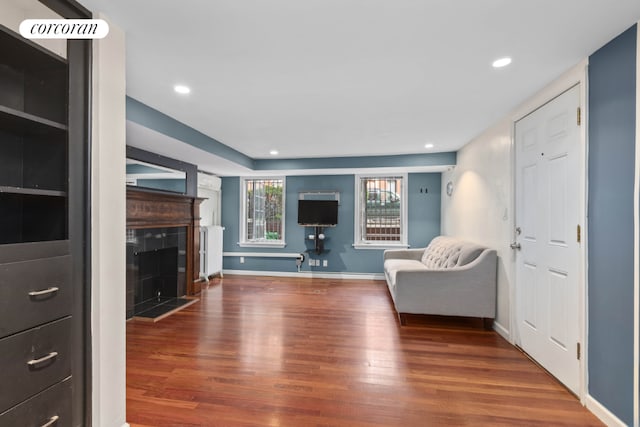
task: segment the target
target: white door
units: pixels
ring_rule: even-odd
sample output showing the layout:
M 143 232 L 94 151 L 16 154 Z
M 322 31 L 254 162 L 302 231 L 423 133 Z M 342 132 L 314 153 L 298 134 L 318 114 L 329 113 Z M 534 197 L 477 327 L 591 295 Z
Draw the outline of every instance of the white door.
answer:
M 580 140 L 579 123 L 580 87 L 576 86 L 517 122 L 515 126 L 516 163 L 516 242 L 521 248 L 516 250 L 516 290 L 517 308 L 516 317 L 520 347 L 575 393 L 579 395 L 580 377 L 580 366 L 577 353 L 580 329 L 579 319 L 580 271 L 579 222 L 580 216 L 579 195 L 581 179 L 580 172 Z

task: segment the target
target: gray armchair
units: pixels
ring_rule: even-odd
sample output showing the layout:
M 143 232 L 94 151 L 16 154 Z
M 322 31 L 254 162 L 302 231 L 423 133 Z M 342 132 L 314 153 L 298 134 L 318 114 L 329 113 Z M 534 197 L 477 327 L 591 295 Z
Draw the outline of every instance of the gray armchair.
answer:
M 433 239 L 427 248 L 402 250 L 385 250 L 384 255 L 384 270 L 388 287 L 401 323 L 406 324 L 405 314 L 422 314 L 476 317 L 484 319 L 486 325 L 495 318 L 497 259 L 496 251 L 482 246 L 445 236 L 440 236 Z

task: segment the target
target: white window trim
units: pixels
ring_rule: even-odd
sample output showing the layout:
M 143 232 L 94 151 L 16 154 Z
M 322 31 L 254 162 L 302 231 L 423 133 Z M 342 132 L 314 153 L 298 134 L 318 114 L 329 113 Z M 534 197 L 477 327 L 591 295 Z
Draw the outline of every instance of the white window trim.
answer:
M 388 174 L 363 174 L 355 175 L 354 194 L 354 238 L 353 249 L 394 249 L 409 248 L 408 239 L 408 173 L 402 173 L 398 174 L 390 173 Z M 383 242 L 365 241 L 361 240 L 360 232 L 361 228 L 361 215 L 362 217 L 360 198 L 360 190 L 361 192 L 360 181 L 364 178 L 386 178 L 392 176 L 397 176 L 402 178 L 401 200 L 401 241 L 397 242 L 381 243 Z
M 285 248 L 287 244 L 283 241 L 282 243 L 271 243 L 266 241 L 264 242 L 255 241 L 257 242 L 238 242 L 238 246 L 240 247 L 249 248 Z
M 355 243 L 351 246 L 355 249 L 362 250 L 369 250 L 392 249 L 407 249 L 411 247 L 407 244 L 400 244 L 402 243 L 394 244 L 383 244 L 385 245 L 379 244 L 362 242 L 360 243 Z
M 285 233 L 286 223 L 286 178 L 283 176 L 253 176 L 249 177 L 240 177 L 240 195 L 239 240 L 238 247 L 281 248 L 286 247 Z M 282 238 L 278 241 L 247 241 L 246 236 L 246 211 L 247 207 L 246 200 L 246 180 L 282 180 L 282 205 L 283 209 L 282 214 Z

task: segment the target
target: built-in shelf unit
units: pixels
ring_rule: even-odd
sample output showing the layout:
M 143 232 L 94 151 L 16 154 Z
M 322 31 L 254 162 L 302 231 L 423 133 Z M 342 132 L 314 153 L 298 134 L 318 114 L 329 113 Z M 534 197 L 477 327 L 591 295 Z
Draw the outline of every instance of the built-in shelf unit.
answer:
M 67 197 L 68 169 L 67 164 L 68 142 L 68 65 L 66 60 L 3 29 L 0 33 L 0 50 L 2 57 L 0 68 L 0 216 L 0 244 L 61 240 L 68 238 L 67 221 Z
M 0 426 L 26 425 L 89 426 L 91 395 L 89 385 L 89 287 L 88 180 L 89 126 L 88 117 L 90 40 L 75 40 L 67 42 L 67 56 L 61 57 L 0 24 L 0 362 L 3 368 L 0 374 Z M 91 15 L 74 1 L 48 0 L 44 4 L 68 18 L 87 18 Z

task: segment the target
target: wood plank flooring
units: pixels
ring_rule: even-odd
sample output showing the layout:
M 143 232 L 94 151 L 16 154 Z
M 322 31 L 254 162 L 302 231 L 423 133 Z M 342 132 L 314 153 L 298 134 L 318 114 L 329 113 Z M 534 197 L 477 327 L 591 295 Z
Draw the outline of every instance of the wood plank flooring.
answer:
M 157 323 L 131 322 L 127 323 L 127 420 L 133 427 L 148 426 L 323 426 L 472 426 L 555 425 L 592 426 L 603 425 L 557 382 L 494 332 L 446 322 L 400 326 L 384 282 L 227 276 L 214 282 L 202 294 L 199 302 Z

